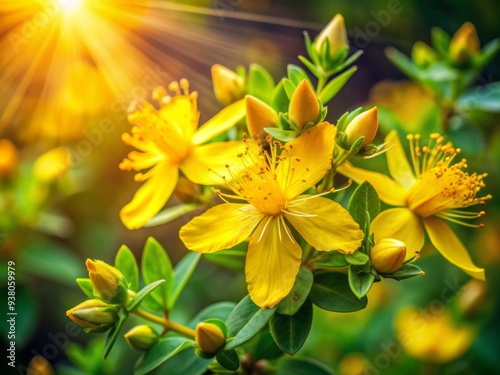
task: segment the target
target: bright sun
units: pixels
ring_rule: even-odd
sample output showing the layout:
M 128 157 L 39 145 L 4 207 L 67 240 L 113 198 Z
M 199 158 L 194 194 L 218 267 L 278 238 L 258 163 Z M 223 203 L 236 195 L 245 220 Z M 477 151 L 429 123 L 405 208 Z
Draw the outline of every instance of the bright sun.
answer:
M 57 0 L 60 5 L 62 10 L 67 13 L 72 13 L 80 9 L 83 4 L 84 0 Z

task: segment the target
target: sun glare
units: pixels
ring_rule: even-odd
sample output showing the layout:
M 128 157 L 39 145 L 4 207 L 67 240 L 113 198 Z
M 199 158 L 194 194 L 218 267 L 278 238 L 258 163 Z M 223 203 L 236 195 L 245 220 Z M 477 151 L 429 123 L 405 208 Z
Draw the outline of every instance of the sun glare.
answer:
M 74 13 L 80 9 L 82 7 L 84 0 L 58 0 L 59 5 L 60 5 L 63 12 L 68 13 Z

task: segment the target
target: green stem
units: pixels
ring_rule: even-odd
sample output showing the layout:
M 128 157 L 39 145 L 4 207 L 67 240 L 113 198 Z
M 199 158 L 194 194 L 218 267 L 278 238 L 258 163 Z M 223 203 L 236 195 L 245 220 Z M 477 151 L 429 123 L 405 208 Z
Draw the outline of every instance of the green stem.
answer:
M 324 87 L 327 81 L 328 77 L 326 76 L 322 76 L 318 79 L 318 83 L 316 91 L 316 94 L 318 97 Z
M 143 310 L 138 309 L 131 312 L 134 314 L 145 319 L 158 324 L 168 329 L 176 332 L 190 338 L 194 339 L 195 335 L 195 331 L 190 328 L 174 322 L 167 319 L 162 318 L 150 313 Z

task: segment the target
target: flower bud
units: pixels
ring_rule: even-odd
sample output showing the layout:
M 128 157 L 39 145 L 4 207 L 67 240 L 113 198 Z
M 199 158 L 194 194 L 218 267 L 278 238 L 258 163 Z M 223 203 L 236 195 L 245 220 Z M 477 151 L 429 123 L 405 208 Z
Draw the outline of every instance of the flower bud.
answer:
M 54 371 L 52 366 L 48 360 L 44 357 L 40 355 L 36 355 L 29 362 L 26 374 L 29 375 L 53 375 Z
M 115 306 L 110 305 L 98 299 L 91 299 L 83 302 L 66 312 L 66 314 L 72 321 L 85 328 L 85 332 L 104 332 L 112 326 L 118 318 Z
M 129 345 L 134 349 L 140 351 L 144 351 L 150 349 L 153 345 L 157 343 L 159 339 L 159 335 L 151 326 L 147 325 L 138 325 L 129 330 L 124 336 Z
M 390 274 L 401 268 L 406 256 L 406 248 L 405 243 L 395 239 L 389 238 L 381 239 L 372 247 L 370 256 L 372 265 L 376 271 L 382 274 Z
M 206 322 L 201 322 L 196 325 L 195 331 L 195 340 L 200 350 L 206 353 L 215 353 L 225 345 L 225 335 L 221 328 L 215 324 Z
M 320 108 L 318 100 L 315 93 L 306 80 L 302 80 L 295 90 L 292 96 L 289 107 L 289 118 L 295 122 L 301 131 L 305 125 L 310 122 L 315 122 L 319 119 L 320 113 Z
M 453 36 L 451 40 L 449 50 L 452 61 L 458 64 L 464 63 L 470 60 L 470 58 L 478 54 L 480 50 L 480 45 L 477 33 L 475 28 L 473 24 L 469 22 L 466 22 L 459 28 Z
M 436 53 L 430 46 L 425 43 L 421 41 L 417 41 L 413 46 L 411 54 L 412 59 L 418 67 L 424 68 L 431 64 L 432 62 L 436 61 L 438 57 Z
M 484 281 L 473 279 L 464 285 L 458 299 L 460 309 L 466 317 L 474 317 L 481 313 L 484 309 L 487 295 L 486 285 Z
M 314 41 L 313 45 L 317 53 L 320 54 L 322 45 L 328 39 L 330 47 L 330 57 L 334 55 L 342 48 L 348 46 L 348 42 L 346 29 L 344 19 L 341 14 L 336 14 L 330 22 L 321 32 Z
M 233 71 L 219 64 L 214 64 L 211 69 L 214 92 L 216 98 L 219 103 L 224 106 L 227 106 L 243 98 L 245 94 L 244 82 L 242 78 Z
M 0 179 L 12 176 L 16 172 L 18 165 L 18 153 L 16 148 L 12 142 L 7 139 L 0 139 Z
M 58 147 L 43 154 L 37 158 L 34 164 L 34 173 L 37 179 L 44 182 L 50 182 L 55 180 L 65 174 L 70 169 L 72 165 L 70 151 L 64 147 Z
M 96 295 L 104 301 L 109 303 L 122 305 L 126 303 L 128 299 L 128 284 L 122 273 L 117 269 L 100 260 L 94 261 L 90 259 L 87 259 L 86 266 Z
M 378 110 L 376 106 L 370 109 L 359 114 L 349 123 L 344 132 L 346 134 L 348 143 L 350 145 L 354 144 L 359 138 L 364 137 L 364 140 L 361 147 L 365 147 L 373 142 L 377 132 L 378 128 Z
M 338 370 L 340 375 L 361 375 L 368 374 L 370 370 L 367 364 L 367 359 L 360 353 L 351 353 L 342 358 L 342 360 L 340 361 Z
M 249 133 L 251 137 L 261 137 L 264 132 L 264 128 L 275 127 L 277 126 L 279 119 L 277 114 L 275 110 L 265 103 L 258 99 L 252 96 L 248 95 L 245 97 L 246 107 L 246 116 L 247 126 Z

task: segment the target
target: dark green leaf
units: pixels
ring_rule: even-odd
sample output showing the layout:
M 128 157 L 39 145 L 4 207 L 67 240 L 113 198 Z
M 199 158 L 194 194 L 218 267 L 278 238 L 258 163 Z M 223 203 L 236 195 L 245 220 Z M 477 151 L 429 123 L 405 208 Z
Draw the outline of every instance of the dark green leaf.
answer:
M 321 101 L 324 104 L 328 103 L 340 90 L 347 82 L 357 69 L 358 67 L 354 66 L 333 79 L 324 87 L 318 97 Z
M 354 266 L 349 267 L 348 276 L 349 284 L 353 293 L 360 299 L 364 297 L 370 290 L 372 285 L 375 280 L 375 276 L 369 271 L 365 272 L 363 268 L 364 267 Z
M 315 265 L 322 267 L 344 267 L 349 266 L 349 262 L 345 259 L 345 254 L 343 254 L 337 251 L 331 251 L 329 252 L 324 254 L 320 261 L 316 262 Z
M 77 278 L 76 281 L 79 286 L 86 296 L 91 299 L 95 298 L 93 290 L 93 286 L 91 281 L 90 278 Z
M 214 318 L 221 319 L 222 321 L 226 321 L 231 313 L 234 309 L 236 305 L 234 302 L 220 302 L 211 305 L 205 308 L 196 315 L 190 322 L 187 326 L 194 328 L 196 324 L 202 321 L 206 321 L 207 319 Z
M 474 62 L 475 67 L 479 70 L 483 69 L 489 62 L 493 60 L 500 50 L 500 39 L 498 38 L 487 43 L 483 48 L 480 55 L 476 59 Z
M 127 307 L 127 311 L 132 311 L 140 305 L 144 299 L 158 287 L 163 283 L 166 281 L 164 280 L 158 280 L 154 282 L 150 284 L 149 284 L 139 291 L 129 304 Z
M 270 331 L 268 326 L 261 331 L 252 347 L 250 353 L 255 361 L 259 361 L 261 359 L 275 359 L 283 355 L 283 351 L 278 347 L 273 338 Z
M 238 355 L 235 350 L 228 350 L 230 351 L 225 351 L 218 354 L 216 357 L 217 362 L 223 367 L 228 370 L 233 371 L 237 371 L 240 365 L 240 363 Z
M 311 358 L 297 359 L 292 358 L 284 361 L 280 362 L 279 366 L 276 372 L 276 375 L 335 375 L 334 371 L 328 368 L 327 366 L 316 360 Z
M 288 315 L 294 315 L 300 308 L 307 298 L 311 289 L 313 282 L 313 275 L 310 269 L 305 267 L 301 267 L 297 276 L 293 287 L 290 293 L 282 300 L 278 306 L 277 311 L 279 314 Z
M 421 72 L 417 66 L 405 55 L 396 49 L 392 47 L 388 47 L 385 51 L 388 58 L 393 64 L 405 74 L 411 78 L 415 80 L 420 81 L 422 77 Z
M 136 364 L 134 374 L 137 375 L 141 375 L 146 374 L 164 363 L 181 352 L 193 346 L 194 341 L 179 337 L 169 337 L 160 341 L 150 348 L 143 357 L 139 359 L 138 363 Z M 191 356 L 196 358 L 192 352 Z
M 267 323 L 275 312 L 277 308 L 263 310 L 252 302 L 249 296 L 245 296 L 235 308 L 228 318 L 226 322 L 229 338 L 234 338 L 225 347 L 226 350 L 233 349 L 245 343 L 257 334 Z
M 377 192 L 369 182 L 367 180 L 357 187 L 350 199 L 348 206 L 348 210 L 355 221 L 359 224 L 361 229 L 364 230 L 368 226 L 366 213 L 369 213 L 370 220 L 372 220 L 377 216 L 380 211 L 380 201 Z
M 409 263 L 405 264 L 403 264 L 398 270 L 391 274 L 382 274 L 383 277 L 388 278 L 399 280 L 401 280 L 417 276 L 420 276 L 424 274 L 422 270 L 417 266 L 413 264 Z
M 130 249 L 126 246 L 122 245 L 118 251 L 115 260 L 115 267 L 120 270 L 126 279 L 129 284 L 129 289 L 130 289 L 136 292 L 139 287 L 139 274 L 137 262 L 134 255 Z
M 365 297 L 360 300 L 352 291 L 349 284 L 348 277 L 346 274 L 335 272 L 328 273 L 323 273 L 315 276 L 315 280 L 310 295 L 312 302 L 317 305 L 317 306 L 326 310 L 340 312 L 348 312 L 357 311 L 366 307 L 367 303 L 367 298 Z
M 106 339 L 104 351 L 104 359 L 106 359 L 110 352 L 119 335 L 122 328 L 128 318 L 128 312 L 124 309 L 120 309 L 118 312 L 118 317 L 119 319 L 111 329 Z
M 265 68 L 258 64 L 252 63 L 249 68 L 248 78 L 247 85 L 247 90 L 248 94 L 254 96 L 267 104 L 271 104 L 271 96 L 275 86 L 274 80 L 270 74 Z
M 194 271 L 201 257 L 201 253 L 189 252 L 177 263 L 174 269 L 174 275 L 172 291 L 169 298 L 168 305 L 169 309 L 173 308 L 178 298 Z
M 309 334 L 311 328 L 313 315 L 312 304 L 308 299 L 297 312 L 294 316 L 277 314 L 276 312 L 270 321 L 270 331 L 276 343 L 282 351 L 288 354 L 293 355 L 303 346 Z
M 143 227 L 151 227 L 160 225 L 168 223 L 176 219 L 193 211 L 198 208 L 198 204 L 192 203 L 187 203 L 169 207 L 161 211 L 154 217 L 147 222 Z
M 346 254 L 345 257 L 346 261 L 352 265 L 364 265 L 368 263 L 369 259 L 368 255 L 360 251 L 355 251 L 354 253 L 350 254 Z
M 171 262 L 164 248 L 154 239 L 154 238 L 149 237 L 146 242 L 142 258 L 142 272 L 145 283 L 150 284 L 158 280 L 165 280 L 165 283 L 163 283 L 151 293 L 151 297 L 164 309 L 167 309 L 169 305 L 168 302 L 173 288 L 174 272 Z

